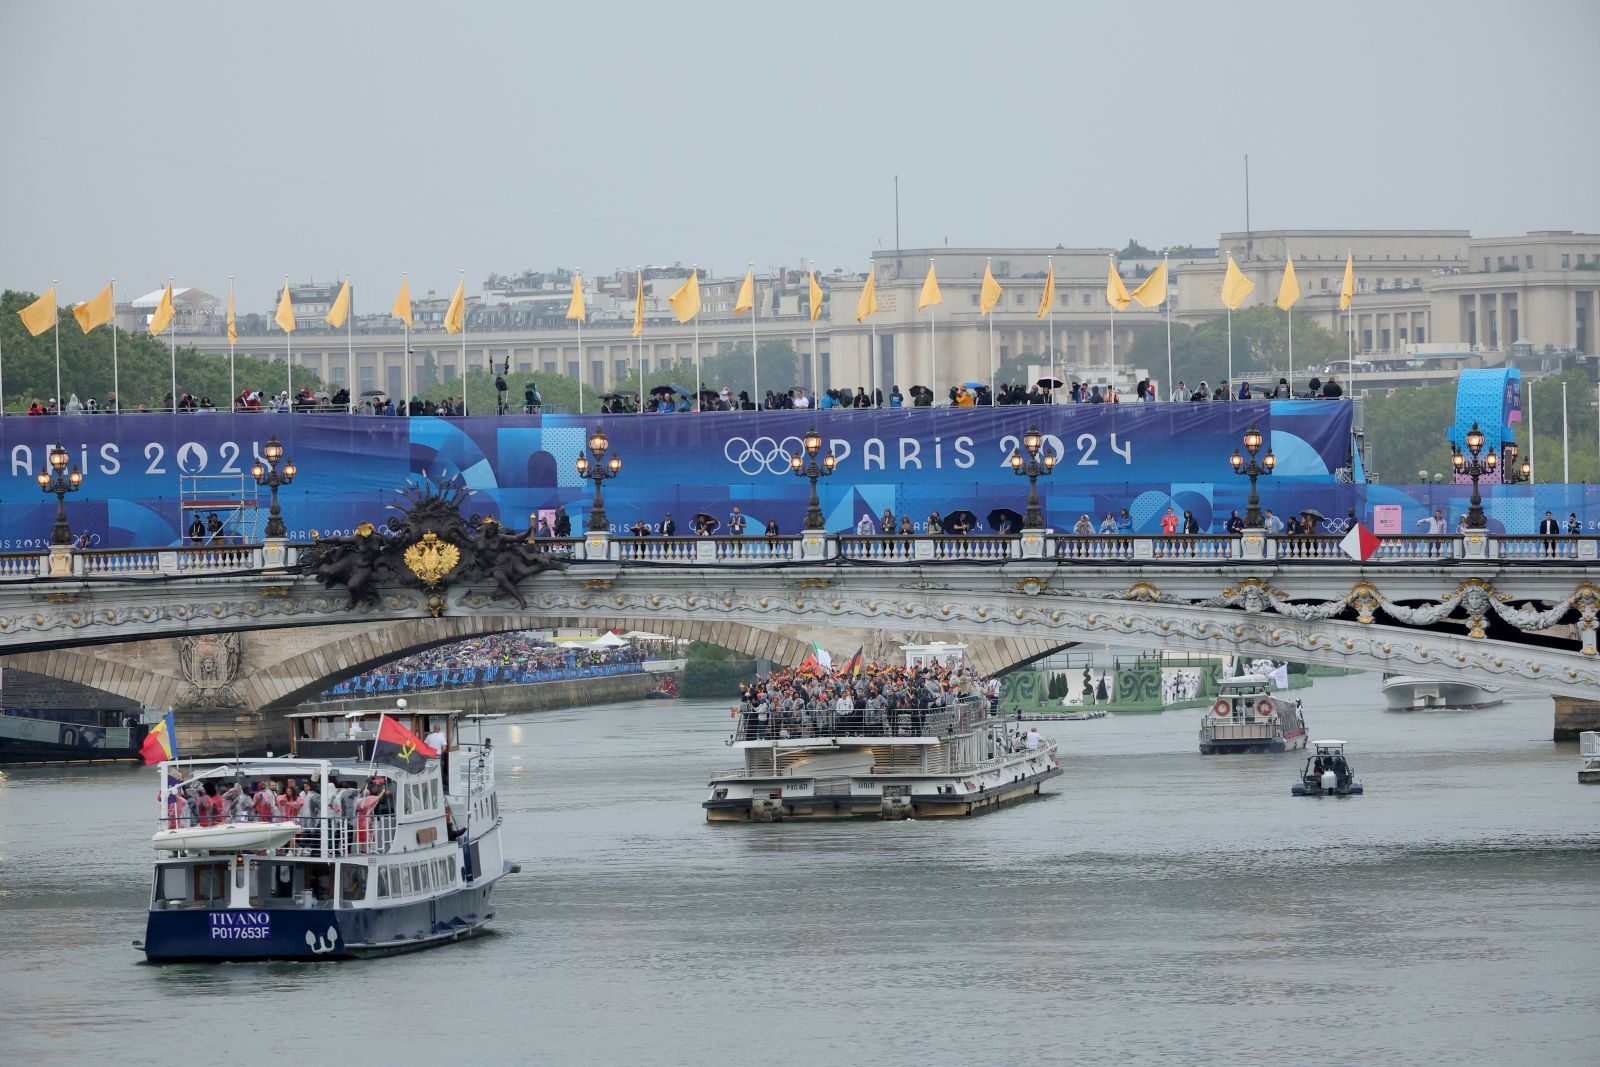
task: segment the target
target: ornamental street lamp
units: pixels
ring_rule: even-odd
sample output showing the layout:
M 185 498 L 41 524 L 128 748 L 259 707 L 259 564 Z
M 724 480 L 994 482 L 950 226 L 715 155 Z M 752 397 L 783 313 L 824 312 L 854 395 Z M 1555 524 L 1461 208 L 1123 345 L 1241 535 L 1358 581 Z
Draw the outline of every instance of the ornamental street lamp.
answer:
M 1032 530 L 1043 529 L 1044 521 L 1037 493 L 1037 478 L 1042 475 L 1051 475 L 1058 459 L 1053 449 L 1048 445 L 1036 427 L 1030 427 L 1023 437 L 1020 450 L 1015 448 L 1009 462 L 1015 475 L 1029 478 L 1029 500 L 1023 520 L 1023 528 Z M 1023 451 L 1027 452 L 1027 459 L 1023 458 Z
M 268 521 L 265 530 L 265 537 L 269 539 L 287 538 L 287 530 L 281 514 L 279 503 L 279 488 L 292 482 L 298 470 L 293 462 L 284 458 L 284 448 L 274 434 L 262 448 L 260 455 L 266 461 L 265 465 L 259 460 L 253 464 L 250 471 L 257 484 L 268 487 L 271 495 Z
M 793 473 L 810 480 L 810 497 L 803 525 L 805 530 L 824 530 L 827 526 L 821 510 L 817 489 L 818 478 L 833 475 L 837 460 L 830 450 L 819 462 L 817 457 L 823 448 L 823 439 L 814 426 L 802 438 L 803 453 L 790 456 L 790 468 Z
M 69 456 L 63 445 L 58 442 L 48 451 L 48 464 L 36 477 L 43 493 L 57 495 L 58 508 L 51 539 L 51 545 L 70 545 L 74 541 L 64 506 L 65 494 L 79 490 L 84 476 L 74 464 L 68 472 Z
M 1277 461 L 1269 446 L 1267 453 L 1258 462 L 1256 458 L 1265 438 L 1254 423 L 1243 436 L 1243 445 L 1249 456 L 1248 461 L 1236 448 L 1229 461 L 1236 474 L 1248 476 L 1250 480 L 1250 489 L 1244 524 L 1245 528 L 1258 529 L 1262 527 L 1263 520 L 1257 488 L 1257 481 L 1260 476 L 1271 475 Z
M 1519 449 L 1515 442 L 1507 442 L 1503 445 L 1500 460 L 1500 475 L 1502 484 L 1515 484 L 1528 482 L 1532 476 L 1531 464 L 1526 461 L 1519 462 Z
M 1465 438 L 1468 454 L 1464 454 L 1452 443 L 1452 465 L 1457 475 L 1466 475 L 1472 481 L 1472 494 L 1465 524 L 1468 528 L 1482 529 L 1487 526 L 1486 516 L 1483 510 L 1479 487 L 1479 479 L 1498 470 L 1499 460 L 1494 450 L 1484 454 L 1485 436 L 1475 421 Z
M 580 478 L 594 481 L 595 494 L 586 528 L 590 532 L 607 532 L 610 526 L 605 512 L 602 490 L 602 481 L 618 476 L 622 464 L 619 455 L 613 452 L 608 460 L 606 456 L 610 443 L 602 428 L 598 426 L 587 442 L 587 447 L 592 459 L 580 452 L 575 465 Z

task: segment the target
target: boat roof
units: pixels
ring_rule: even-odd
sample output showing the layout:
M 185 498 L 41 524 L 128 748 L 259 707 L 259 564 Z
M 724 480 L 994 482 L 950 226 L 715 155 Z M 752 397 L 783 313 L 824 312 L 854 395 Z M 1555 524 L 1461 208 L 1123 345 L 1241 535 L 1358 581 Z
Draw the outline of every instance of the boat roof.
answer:
M 1312 742 L 1313 746 L 1321 748 L 1343 747 L 1347 742 L 1340 740 L 1317 740 Z
M 750 739 L 734 742 L 732 747 L 739 749 L 765 749 L 776 748 L 782 750 L 864 748 L 899 745 L 906 746 L 932 746 L 940 743 L 940 738 L 928 736 L 870 736 L 841 735 L 822 737 Z
M 1260 685 L 1268 684 L 1270 679 L 1260 674 L 1246 674 L 1230 678 L 1221 679 L 1220 685 L 1224 687 L 1235 686 Z
M 397 708 L 375 709 L 356 709 L 349 711 L 323 710 L 291 713 L 285 717 L 293 719 L 305 719 L 309 718 L 328 719 L 361 718 L 385 716 L 401 716 L 424 715 L 432 717 L 462 717 L 466 715 L 464 711 L 453 709 L 440 709 L 407 707 L 403 709 Z

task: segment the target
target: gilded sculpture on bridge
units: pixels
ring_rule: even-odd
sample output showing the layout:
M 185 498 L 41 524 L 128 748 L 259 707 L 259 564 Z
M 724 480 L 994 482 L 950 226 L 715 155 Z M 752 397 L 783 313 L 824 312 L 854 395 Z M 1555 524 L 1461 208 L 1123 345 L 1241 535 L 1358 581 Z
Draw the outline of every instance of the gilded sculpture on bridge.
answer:
M 403 502 L 389 507 L 396 512 L 381 529 L 365 522 L 349 536 L 321 539 L 299 555 L 300 570 L 316 577 L 325 587 L 345 589 L 351 607 L 379 604 L 383 587 L 403 586 L 425 590 L 429 609 L 436 618 L 445 611 L 447 589 L 453 584 L 491 583 L 493 598 L 527 606 L 517 587 L 522 580 L 550 569 L 565 570 L 567 562 L 539 549 L 526 534 L 510 530 L 493 517 L 463 514 L 463 506 L 473 493 L 460 476 L 431 479 L 425 476 L 399 492 Z

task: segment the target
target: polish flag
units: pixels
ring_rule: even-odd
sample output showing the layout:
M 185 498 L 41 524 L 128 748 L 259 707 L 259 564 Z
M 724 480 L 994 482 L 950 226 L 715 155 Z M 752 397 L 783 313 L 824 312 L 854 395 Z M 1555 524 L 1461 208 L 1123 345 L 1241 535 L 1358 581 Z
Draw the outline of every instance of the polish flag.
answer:
M 1349 557 L 1365 562 L 1376 552 L 1380 545 L 1380 539 L 1370 530 L 1358 522 L 1340 542 L 1340 547 Z

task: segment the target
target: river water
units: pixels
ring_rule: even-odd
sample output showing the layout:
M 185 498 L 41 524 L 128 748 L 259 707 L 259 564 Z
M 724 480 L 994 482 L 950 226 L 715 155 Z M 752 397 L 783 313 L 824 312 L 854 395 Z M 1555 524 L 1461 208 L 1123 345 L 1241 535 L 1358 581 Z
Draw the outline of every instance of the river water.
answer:
M 1304 695 L 1313 735 L 1345 737 L 1367 796 L 1333 801 L 1289 797 L 1298 755 L 1199 757 L 1196 710 L 1053 725 L 1068 769 L 1044 798 L 967 821 L 707 826 L 698 807 L 709 772 L 732 765 L 725 705 L 646 701 L 503 720 L 494 727 L 509 851 L 524 871 L 501 883 L 493 935 L 412 956 L 335 964 L 147 966 L 129 944 L 143 934 L 154 772 L 106 768 L 14 770 L 0 777 L 0 1059 L 10 1063 L 311 1063 L 363 1054 L 411 1063 L 854 1064 L 1305 1062 L 1594 1064 L 1600 1060 L 1600 789 L 1577 785 L 1575 747 L 1552 745 L 1549 699 L 1519 699 L 1480 713 L 1383 713 L 1375 676 L 1323 679 Z

